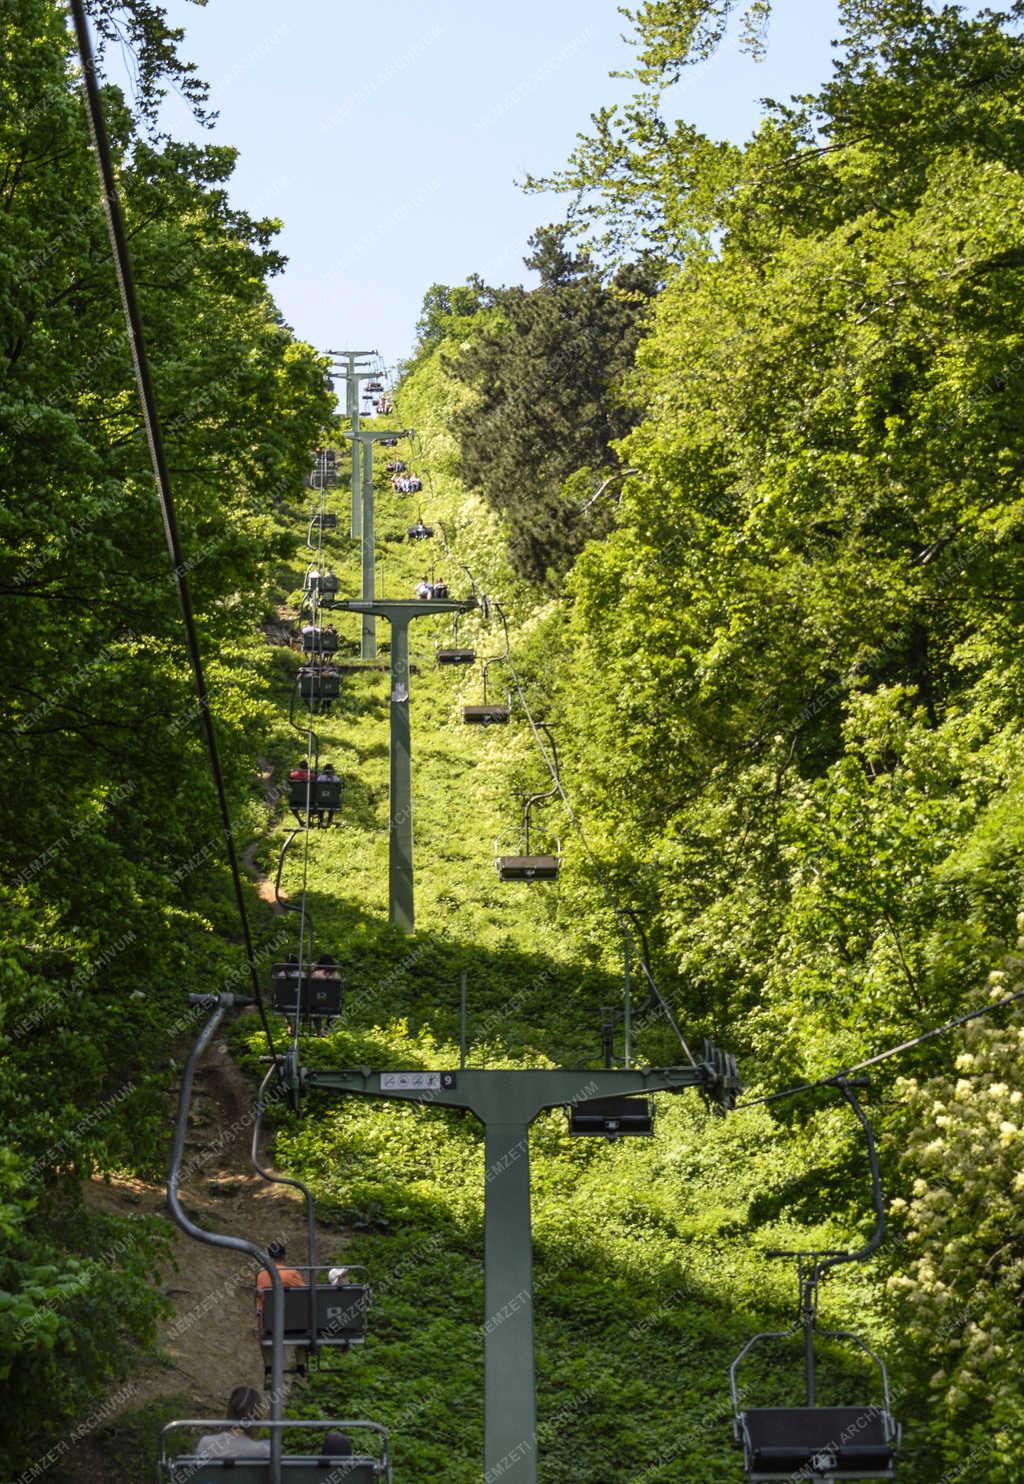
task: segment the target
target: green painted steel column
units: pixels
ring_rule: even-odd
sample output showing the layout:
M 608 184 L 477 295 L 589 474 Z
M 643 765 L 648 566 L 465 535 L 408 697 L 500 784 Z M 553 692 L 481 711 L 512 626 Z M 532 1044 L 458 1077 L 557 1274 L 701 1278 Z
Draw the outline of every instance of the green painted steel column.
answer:
M 354 368 L 351 364 L 347 381 L 347 411 L 350 419 L 352 434 L 351 487 L 351 534 L 353 538 L 360 539 L 362 534 L 361 494 L 360 475 L 360 441 L 357 435 L 359 431 L 359 382 Z
M 390 809 L 389 832 L 389 920 L 407 933 L 414 930 L 412 785 L 411 778 L 411 737 L 408 615 L 391 615 L 390 687 Z
M 361 522 L 362 564 L 361 597 L 372 605 L 375 598 L 375 525 L 373 467 L 373 437 L 353 439 L 353 444 L 361 443 L 362 475 L 362 518 Z M 372 660 L 377 657 L 376 628 L 376 618 L 372 610 L 363 612 L 361 638 L 361 659 Z
M 484 1323 L 485 1381 L 485 1480 L 501 1480 L 503 1484 L 537 1484 L 537 1448 L 534 1355 L 529 1143 L 528 1124 L 487 1121 L 486 1125 L 485 1216 L 485 1318 Z

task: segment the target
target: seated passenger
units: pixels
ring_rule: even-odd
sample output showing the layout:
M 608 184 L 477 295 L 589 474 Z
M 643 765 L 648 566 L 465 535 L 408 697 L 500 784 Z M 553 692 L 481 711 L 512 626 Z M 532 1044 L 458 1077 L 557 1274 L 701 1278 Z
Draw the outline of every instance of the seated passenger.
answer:
M 321 954 L 312 970 L 312 977 L 320 979 L 334 979 L 337 974 L 337 963 L 330 955 Z
M 354 1456 L 354 1451 L 352 1441 L 348 1435 L 339 1431 L 330 1431 L 324 1435 L 321 1451 L 321 1457 L 339 1457 L 350 1458 Z
M 448 585 L 444 580 L 438 580 L 433 585 L 433 597 L 439 599 L 447 599 L 449 594 Z
M 434 591 L 433 587 L 426 577 L 422 577 L 415 590 L 417 598 L 424 600 L 430 600 L 434 595 Z
M 336 810 L 332 807 L 324 808 L 317 807 L 316 812 L 316 817 L 318 825 L 330 825 L 333 821 Z M 338 776 L 332 764 L 327 763 L 317 775 L 317 782 L 324 782 L 333 783 L 338 781 Z
M 306 763 L 301 763 L 289 773 L 289 781 L 308 781 L 310 775 L 308 767 Z
M 349 1268 L 342 1266 L 330 1268 L 328 1275 L 328 1279 L 330 1284 L 336 1288 L 340 1288 L 348 1285 L 349 1279 Z
M 277 1267 L 283 1285 L 287 1288 L 306 1287 L 306 1278 L 296 1269 L 283 1265 L 286 1257 L 286 1243 L 273 1240 L 267 1247 L 267 1253 Z M 256 1278 L 256 1309 L 258 1319 L 262 1320 L 264 1299 L 272 1288 L 272 1278 L 268 1269 L 262 1268 Z
M 253 1429 L 232 1428 L 221 1432 L 202 1435 L 196 1442 L 195 1455 L 207 1458 L 269 1457 L 269 1442 L 255 1437 Z M 255 1420 L 260 1414 L 260 1393 L 252 1386 L 239 1386 L 232 1391 L 228 1399 L 226 1414 L 230 1420 L 240 1422 Z

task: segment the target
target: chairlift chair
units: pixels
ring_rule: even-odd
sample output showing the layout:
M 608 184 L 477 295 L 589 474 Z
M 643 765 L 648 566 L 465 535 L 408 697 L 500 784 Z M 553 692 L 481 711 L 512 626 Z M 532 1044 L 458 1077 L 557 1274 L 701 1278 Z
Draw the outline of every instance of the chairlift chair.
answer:
M 290 807 L 301 825 L 306 825 L 303 816 L 308 809 L 310 815 L 322 812 L 336 813 L 342 806 L 343 779 L 337 775 L 330 779 L 289 779 Z
M 322 573 L 309 571 L 306 577 L 304 590 L 307 594 L 314 593 L 318 595 L 323 606 L 333 606 L 338 593 L 340 584 L 338 576 L 334 572 Z
M 162 1429 L 157 1477 L 165 1484 L 270 1484 L 272 1477 L 270 1459 L 232 1455 L 227 1445 L 222 1456 L 208 1457 L 190 1451 L 172 1452 L 181 1434 L 233 1432 L 239 1430 L 280 1432 L 285 1441 L 289 1430 L 354 1433 L 369 1428 L 381 1441 L 381 1453 L 355 1452 L 350 1457 L 282 1453 L 280 1476 L 282 1484 L 315 1484 L 319 1481 L 343 1480 L 345 1484 L 391 1484 L 392 1476 L 389 1435 L 383 1426 L 362 1420 L 305 1419 L 274 1421 L 260 1419 L 242 1423 L 224 1419 L 190 1419 L 171 1422 Z
M 434 536 L 434 528 L 424 524 L 421 518 L 418 518 L 416 524 L 407 529 L 407 537 L 411 540 L 420 540 L 429 539 Z
M 366 387 L 367 392 L 375 393 L 384 391 L 383 383 L 379 380 L 375 379 L 367 382 Z
M 316 1349 L 347 1351 L 351 1346 L 365 1343 L 368 1311 L 372 1302 L 372 1290 L 365 1281 L 336 1286 L 325 1281 L 326 1267 L 297 1267 L 297 1271 L 306 1278 L 306 1286 L 285 1289 L 285 1303 L 283 1343 L 287 1347 L 312 1350 L 310 1303 L 310 1279 L 312 1275 L 316 1304 Z M 259 1318 L 259 1338 L 264 1352 L 269 1352 L 274 1342 L 271 1306 L 264 1301 Z M 365 1273 L 366 1269 L 349 1266 L 348 1271 Z
M 569 1134 L 577 1136 L 603 1136 L 611 1140 L 624 1136 L 654 1136 L 655 1105 L 651 1099 L 633 1096 L 612 1096 L 604 1098 L 586 1100 L 573 1105 L 569 1111 Z
M 297 1016 L 312 1020 L 337 1018 L 342 1012 L 342 978 L 339 970 L 307 963 L 304 968 L 296 962 L 285 962 L 272 965 L 270 988 L 274 1011 L 292 1018 Z
M 303 700 L 334 700 L 340 696 L 340 674 L 333 665 L 303 665 L 298 672 L 299 694 Z
M 313 510 L 310 519 L 311 530 L 335 530 L 338 526 L 338 517 L 336 513 Z
M 551 797 L 554 790 L 529 797 L 526 801 L 524 819 L 524 853 L 516 855 L 502 855 L 495 844 L 495 862 L 499 878 L 502 882 L 525 880 L 554 880 L 559 877 L 561 860 L 560 841 L 556 841 L 555 854 L 549 854 L 530 852 L 530 811 L 533 805 L 542 800 Z
M 458 639 L 459 619 L 460 615 L 456 613 L 453 618 L 453 639 L 451 645 L 436 648 L 436 660 L 439 665 L 455 666 L 474 664 L 476 657 L 475 649 L 459 646 Z
M 485 661 L 482 666 L 482 704 L 462 704 L 461 714 L 463 723 L 478 725 L 509 724 L 511 708 L 511 693 L 508 693 L 505 703 L 497 703 L 488 700 L 487 689 L 487 679 L 489 667 L 504 657 L 496 656 Z
M 730 1368 L 734 1438 L 742 1447 L 747 1478 L 757 1484 L 782 1484 L 797 1478 L 822 1484 L 836 1484 L 845 1480 L 893 1479 L 901 1427 L 892 1418 L 888 1374 L 884 1363 L 857 1334 L 847 1331 L 821 1330 L 817 1324 L 817 1293 L 822 1278 L 832 1267 L 866 1259 L 879 1247 L 885 1228 L 884 1204 L 872 1129 L 852 1087 L 866 1085 L 866 1080 L 837 1078 L 833 1083 L 857 1115 L 866 1137 L 876 1220 L 875 1231 L 865 1246 L 855 1252 L 770 1252 L 767 1256 L 797 1258 L 800 1310 L 797 1320 L 788 1330 L 756 1333 L 744 1346 Z M 786 1339 L 801 1331 L 804 1349 L 805 1402 L 799 1407 L 741 1407 L 737 1371 L 749 1352 L 762 1341 Z M 869 1356 L 881 1376 L 881 1400 L 855 1405 L 817 1406 L 815 1334 L 852 1343 Z
M 331 628 L 322 628 L 318 626 L 301 635 L 303 652 L 310 654 L 328 654 L 335 653 L 338 648 L 338 634 Z

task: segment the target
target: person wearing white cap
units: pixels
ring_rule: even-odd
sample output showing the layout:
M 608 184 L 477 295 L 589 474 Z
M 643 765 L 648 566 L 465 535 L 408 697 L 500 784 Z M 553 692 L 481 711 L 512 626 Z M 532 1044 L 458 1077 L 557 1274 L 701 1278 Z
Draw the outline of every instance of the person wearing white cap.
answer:
M 348 1282 L 349 1268 L 340 1266 L 331 1268 L 328 1273 L 329 1282 L 336 1287 L 340 1287 L 345 1286 Z

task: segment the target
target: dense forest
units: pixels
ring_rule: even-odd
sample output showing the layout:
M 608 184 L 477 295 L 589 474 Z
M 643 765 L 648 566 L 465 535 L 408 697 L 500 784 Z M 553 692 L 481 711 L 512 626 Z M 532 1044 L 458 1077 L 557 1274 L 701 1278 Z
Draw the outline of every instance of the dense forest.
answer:
M 453 675 L 432 662 L 451 625 L 427 620 L 413 629 L 417 932 L 409 939 L 387 924 L 387 707 L 382 673 L 352 670 L 319 736 L 346 781 L 342 815 L 282 872 L 347 976 L 343 1020 L 303 1049 L 311 1066 L 457 1066 L 460 971 L 468 974 L 473 1065 L 600 1065 L 602 1007 L 622 1003 L 620 907 L 644 924 L 653 975 L 691 1045 L 708 1035 L 737 1055 L 752 1099 L 821 1078 L 1024 988 L 1021 793 L 1024 788 L 1024 326 L 1024 3 L 978 13 L 917 0 L 844 0 L 833 74 L 814 95 L 771 103 L 746 145 L 711 139 L 672 115 L 677 80 L 721 45 L 764 46 L 767 4 L 652 0 L 626 14 L 634 44 L 630 106 L 600 107 L 562 172 L 526 187 L 564 192 L 565 212 L 522 247 L 534 287 L 432 284 L 385 423 L 418 430 L 403 458 L 424 477 L 423 493 L 397 494 L 376 454 L 382 580 L 405 597 L 425 568 L 498 598 L 509 631 L 480 613 L 460 628 L 513 702 L 509 728 L 462 728 L 458 703 L 478 698 L 479 670 Z M 164 1211 L 130 1193 L 160 1189 L 179 1067 L 199 1024 L 187 993 L 243 986 L 247 977 L 65 17 L 49 0 L 12 0 L 1 13 L 0 588 L 6 685 L 0 1104 L 0 1377 L 4 1386 L 3 1477 L 101 1480 L 152 1478 L 158 1426 L 173 1416 L 221 1415 L 222 1396 L 184 1383 L 166 1358 L 182 1264 Z M 744 1472 L 731 1438 L 727 1367 L 749 1336 L 793 1320 L 795 1275 L 766 1250 L 853 1246 L 871 1231 L 870 1186 L 860 1129 L 832 1093 L 822 1090 L 713 1118 L 695 1096 L 659 1097 L 654 1140 L 570 1140 L 561 1113 L 541 1116 L 532 1134 L 540 1478 L 608 1484 L 610 1470 L 639 1484 L 719 1484 Z M 90 7 L 100 40 L 128 39 L 139 60 L 135 97 L 104 89 L 238 847 L 272 880 L 288 822 L 280 793 L 297 751 L 287 712 L 299 656 L 287 642 L 302 600 L 312 448 L 345 441 L 323 359 L 284 324 L 272 298 L 277 226 L 230 205 L 231 150 L 176 143 L 159 131 L 160 96 L 173 85 L 203 118 L 210 100 L 155 3 L 107 0 Z M 904 1440 L 898 1478 L 1019 1484 L 1024 1443 L 1024 1013 L 1004 1008 L 873 1067 L 866 1103 L 878 1135 L 890 1232 L 874 1262 L 835 1275 L 821 1294 L 822 1322 L 859 1333 L 888 1360 Z M 473 1123 L 437 1109 L 382 1107 L 318 1095 L 272 1117 L 275 1164 L 310 1183 L 330 1239 L 374 1278 L 368 1343 L 290 1390 L 289 1415 L 371 1417 L 392 1429 L 396 1479 L 481 1477 L 483 1139 Z M 501 884 L 491 842 L 516 843 L 523 797 L 551 784 L 524 707 L 556 736 L 566 796 L 537 813 L 538 835 L 563 844 L 558 883 Z M 636 1056 L 652 1066 L 679 1059 L 672 1027 L 638 988 Z M 800 1396 L 799 1346 L 752 1367 L 749 1383 L 767 1404 Z M 236 1073 L 255 1089 L 266 1044 L 256 1016 L 240 1014 L 226 1040 Z M 329 554 L 346 593 L 359 589 L 344 477 Z M 822 1383 L 839 1395 L 871 1386 L 870 1369 L 837 1345 L 825 1348 Z M 260 943 L 282 927 L 256 879 L 249 910 Z M 116 1401 L 120 1385 L 153 1376 L 145 1404 Z M 429 547 L 402 539 L 419 512 L 437 531 Z M 89 1471 L 75 1437 L 89 1417 Z

